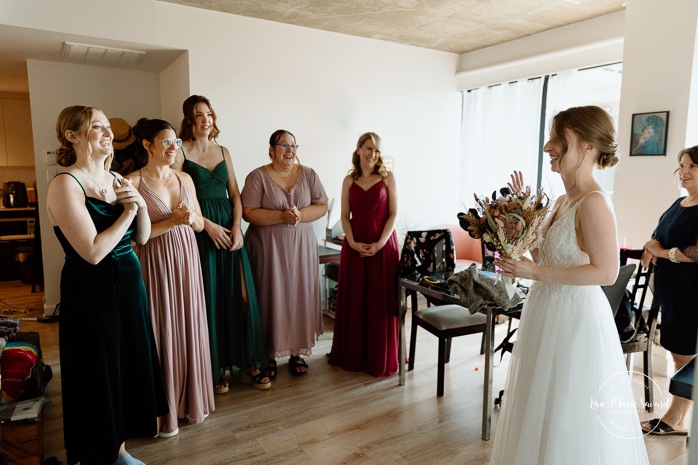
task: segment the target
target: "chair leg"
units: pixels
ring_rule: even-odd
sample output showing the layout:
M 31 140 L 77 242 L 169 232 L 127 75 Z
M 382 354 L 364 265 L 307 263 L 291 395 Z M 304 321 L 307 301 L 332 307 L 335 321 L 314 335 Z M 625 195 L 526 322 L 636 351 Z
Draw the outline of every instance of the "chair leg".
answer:
M 444 387 L 445 365 L 446 338 L 442 337 L 439 337 L 438 358 L 438 367 L 437 390 L 437 396 L 444 396 Z
M 408 371 L 412 371 L 414 367 L 414 362 L 416 350 L 417 325 L 415 322 L 414 318 L 412 319 L 411 330 L 410 343 L 408 365 Z
M 450 361 L 451 346 L 452 338 L 446 338 L 445 354 L 444 363 L 449 363 Z
M 647 350 L 643 352 L 644 381 L 644 392 L 647 412 L 653 412 L 654 408 L 653 401 L 653 383 L 651 379 L 652 373 L 652 359 L 651 346 L 652 342 L 650 340 L 649 345 Z
M 495 328 L 497 315 L 494 316 L 495 319 L 492 325 L 490 337 L 490 342 L 491 340 L 493 344 L 495 340 Z M 480 355 L 484 355 L 485 353 L 485 332 L 483 332 L 481 339 Z M 508 334 L 510 333 L 511 329 L 511 317 L 509 320 L 509 327 L 507 333 Z M 494 344 L 492 347 L 496 347 Z

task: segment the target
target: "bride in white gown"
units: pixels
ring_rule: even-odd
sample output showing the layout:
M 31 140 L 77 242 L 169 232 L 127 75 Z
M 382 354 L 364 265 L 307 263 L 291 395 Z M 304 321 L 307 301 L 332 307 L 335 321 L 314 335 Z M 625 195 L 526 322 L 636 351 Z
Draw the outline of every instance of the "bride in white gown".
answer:
M 495 435 L 491 464 L 544 465 L 629 465 L 648 464 L 648 459 L 638 415 L 641 404 L 634 401 L 629 379 L 608 300 L 599 286 L 614 283 L 619 269 L 619 253 L 614 212 L 610 201 L 592 175 L 594 165 L 602 169 L 617 164 L 615 133 L 611 117 L 599 107 L 588 106 L 571 108 L 557 114 L 553 121 L 550 139 L 543 150 L 550 155 L 551 169 L 561 175 L 567 192 L 555 204 L 542 246 L 532 253 L 535 261 L 524 258 L 519 261 L 504 259 L 496 262 L 504 275 L 535 280 L 525 304 L 507 378 L 503 405 Z M 514 173 L 510 187 L 517 192 L 524 186 L 521 173 Z

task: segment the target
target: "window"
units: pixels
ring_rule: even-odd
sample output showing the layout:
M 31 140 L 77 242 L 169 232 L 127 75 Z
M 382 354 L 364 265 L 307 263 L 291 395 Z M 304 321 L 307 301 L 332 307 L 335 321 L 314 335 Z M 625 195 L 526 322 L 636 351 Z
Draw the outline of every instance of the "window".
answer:
M 559 174 L 550 172 L 548 159 L 542 148 L 548 138 L 550 122 L 556 113 L 572 106 L 595 105 L 602 107 L 617 121 L 619 109 L 622 64 L 617 63 L 588 69 L 568 71 L 546 76 L 475 89 L 463 92 L 461 181 L 459 194 L 465 208 L 473 205 L 473 193 L 490 196 L 492 191 L 506 185 L 513 170 L 521 170 L 527 183 L 533 186 L 542 187 L 554 198 L 565 192 Z M 612 196 L 615 168 L 596 171 L 595 175 L 606 191 Z

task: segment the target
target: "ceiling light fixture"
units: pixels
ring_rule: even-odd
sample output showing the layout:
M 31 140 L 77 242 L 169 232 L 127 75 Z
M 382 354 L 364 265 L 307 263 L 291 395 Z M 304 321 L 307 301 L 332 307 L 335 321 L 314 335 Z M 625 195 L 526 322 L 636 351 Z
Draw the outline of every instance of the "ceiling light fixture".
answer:
M 131 66 L 136 65 L 146 53 L 145 51 L 124 49 L 109 47 L 76 43 L 72 42 L 64 42 L 64 44 L 62 56 L 70 59 L 86 61 L 91 63 L 95 63 L 112 65 Z

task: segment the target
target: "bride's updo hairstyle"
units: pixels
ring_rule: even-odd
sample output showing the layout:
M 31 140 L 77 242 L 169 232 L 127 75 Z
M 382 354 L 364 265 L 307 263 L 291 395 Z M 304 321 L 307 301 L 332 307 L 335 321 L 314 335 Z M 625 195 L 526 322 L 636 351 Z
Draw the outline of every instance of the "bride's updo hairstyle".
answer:
M 77 161 L 77 156 L 72 143 L 66 138 L 65 134 L 68 130 L 78 134 L 87 134 L 94 113 L 99 110 L 94 107 L 77 105 L 67 107 L 60 112 L 56 124 L 56 136 L 61 145 L 56 152 L 57 163 L 61 166 L 67 167 L 72 165 Z
M 580 140 L 594 146 L 599 152 L 599 158 L 595 164 L 601 169 L 614 166 L 619 160 L 617 153 L 616 133 L 612 117 L 604 110 L 597 106 L 584 106 L 582 107 L 573 107 L 557 113 L 553 119 L 551 131 L 551 136 L 559 141 L 562 146 L 562 153 L 559 159 L 563 159 L 568 150 L 568 146 L 565 137 L 564 130 L 568 129 L 576 133 Z

